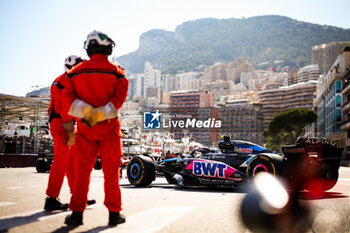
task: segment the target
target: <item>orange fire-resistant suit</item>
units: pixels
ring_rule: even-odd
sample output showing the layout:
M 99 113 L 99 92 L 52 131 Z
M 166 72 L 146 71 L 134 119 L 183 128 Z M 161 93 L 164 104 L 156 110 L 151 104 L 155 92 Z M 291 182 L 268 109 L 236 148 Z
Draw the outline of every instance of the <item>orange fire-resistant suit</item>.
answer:
M 71 156 L 72 148 L 67 146 L 67 134 L 65 130 L 62 125 L 63 121 L 67 122 L 73 120 L 68 114 L 64 112 L 62 104 L 62 93 L 65 86 L 65 82 L 67 82 L 67 73 L 64 73 L 55 79 L 50 88 L 51 94 L 51 100 L 50 105 L 48 110 L 50 126 L 50 131 L 54 141 L 54 158 L 53 162 L 51 166 L 47 189 L 46 192 L 47 196 L 55 198 L 58 198 L 63 182 L 65 174 L 72 193 L 74 178 L 74 164 Z
M 75 155 L 77 160 L 76 167 L 76 179 L 74 185 L 74 189 L 69 206 L 72 211 L 83 212 L 86 206 L 91 171 L 99 153 L 105 181 L 104 185 L 105 197 L 104 203 L 110 212 L 118 212 L 122 210 L 121 203 L 121 193 L 119 185 L 119 173 L 121 161 L 122 151 L 120 122 L 117 116 L 117 111 L 126 100 L 129 83 L 125 75 L 125 71 L 119 66 L 109 61 L 105 55 L 97 54 L 91 56 L 90 60 L 83 62 L 72 69 L 68 76 L 69 84 L 65 90 L 65 106 L 69 107 L 68 113 L 77 118 L 77 134 L 75 144 Z M 81 107 L 86 105 L 95 108 L 113 109 L 115 114 L 108 119 L 102 121 L 91 127 L 87 126 L 84 122 L 84 109 Z

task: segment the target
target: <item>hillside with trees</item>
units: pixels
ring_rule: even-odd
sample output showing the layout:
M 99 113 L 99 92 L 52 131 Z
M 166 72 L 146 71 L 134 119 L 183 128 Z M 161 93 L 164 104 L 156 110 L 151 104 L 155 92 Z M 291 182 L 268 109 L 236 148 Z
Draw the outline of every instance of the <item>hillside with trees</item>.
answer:
M 182 71 L 201 71 L 204 66 L 211 65 L 218 61 L 225 62 L 235 61 L 239 57 L 243 57 L 258 68 L 264 68 L 276 65 L 293 68 L 302 67 L 311 63 L 311 47 L 317 45 L 337 41 L 350 41 L 350 29 L 344 29 L 336 27 L 308 23 L 295 20 L 284 16 L 271 15 L 269 16 L 260 16 L 238 19 L 233 18 L 229 19 L 220 19 L 208 18 L 185 22 L 177 27 L 174 32 L 156 29 L 143 33 L 140 37 L 139 47 L 137 51 L 115 58 L 119 63 L 130 72 L 143 72 L 144 62 L 149 60 L 153 66 L 167 73 L 176 73 Z

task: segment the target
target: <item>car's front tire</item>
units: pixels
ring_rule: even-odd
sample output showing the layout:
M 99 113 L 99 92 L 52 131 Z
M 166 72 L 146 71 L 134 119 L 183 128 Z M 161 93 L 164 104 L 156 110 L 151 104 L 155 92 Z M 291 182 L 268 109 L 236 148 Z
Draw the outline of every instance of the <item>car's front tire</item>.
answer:
M 37 158 L 36 163 L 36 169 L 38 173 L 44 173 L 48 171 L 49 171 L 49 167 L 48 162 L 46 158 Z
M 150 157 L 144 156 L 137 156 L 130 161 L 127 167 L 127 176 L 130 183 L 131 184 L 138 187 L 145 187 L 151 184 L 154 179 L 155 181 L 155 166 L 152 159 Z

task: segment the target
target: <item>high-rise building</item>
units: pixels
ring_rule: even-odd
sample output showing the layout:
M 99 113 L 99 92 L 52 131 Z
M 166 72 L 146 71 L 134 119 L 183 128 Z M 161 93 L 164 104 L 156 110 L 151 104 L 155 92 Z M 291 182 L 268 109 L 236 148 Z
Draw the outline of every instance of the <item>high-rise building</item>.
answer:
M 344 47 L 350 45 L 350 41 L 344 41 L 340 42 L 334 42 L 326 44 L 323 44 L 312 47 L 312 64 L 318 64 L 320 74 L 326 74 L 329 70 L 331 67 L 333 63 L 339 55 Z
M 314 96 L 316 89 L 317 81 L 312 80 L 300 83 L 289 86 L 283 86 L 276 88 L 267 89 L 259 92 L 260 103 L 264 106 L 262 110 L 264 118 L 264 128 L 267 128 L 270 121 L 279 113 L 296 108 L 304 108 L 312 110 L 313 108 L 313 102 Z
M 344 74 L 349 71 L 350 57 L 350 52 L 345 52 L 336 58 L 326 75 L 321 76 L 317 87 L 316 103 L 317 109 L 317 124 L 318 136 L 345 140 L 342 130 L 346 131 L 350 129 L 346 122 L 348 118 L 348 111 L 350 108 L 347 107 L 348 97 L 347 88 L 345 87 L 346 83 L 344 79 Z M 344 115 L 344 121 L 342 120 Z M 342 87 L 344 83 L 344 88 Z
M 204 78 L 208 80 L 206 81 L 213 82 L 220 80 L 226 81 L 227 79 L 226 74 L 227 76 L 226 71 L 228 67 L 228 64 L 217 62 L 212 66 L 206 67 L 204 70 Z
M 161 91 L 161 71 L 153 68 L 150 62 L 145 62 L 144 75 L 144 90 L 143 92 L 146 99 L 147 104 L 151 103 L 148 99 L 148 98 L 152 98 L 152 106 L 157 106 L 161 101 L 162 94 Z
M 153 68 L 153 67 L 150 62 L 145 62 L 144 75 L 144 90 L 143 92 L 146 96 L 147 99 L 147 88 L 160 88 L 161 86 L 161 71 Z
M 305 82 L 311 80 L 318 80 L 319 76 L 319 72 L 318 65 L 316 64 L 312 64 L 314 65 L 310 65 L 302 67 L 297 73 L 297 82 Z
M 341 129 L 344 133 L 343 132 L 344 140 L 344 151 L 342 161 L 345 166 L 350 166 L 350 84 L 350 47 L 347 47 L 347 51 L 343 52 L 338 58 L 333 65 L 334 69 L 332 70 L 342 76 L 342 86 L 343 86 L 341 94 L 342 94 L 342 115 L 343 119 Z
M 288 81 L 288 85 L 292 85 L 297 83 L 298 81 L 298 69 L 294 69 L 290 70 L 288 74 L 289 74 Z
M 197 80 L 199 76 L 199 73 L 195 72 L 188 72 L 184 73 L 180 73 L 175 75 L 179 78 L 179 86 L 180 90 L 188 89 L 187 88 L 187 84 L 192 81 L 195 80 Z
M 226 77 L 227 75 L 227 81 L 234 81 L 235 83 L 239 83 L 240 81 L 240 77 L 243 72 L 248 72 L 255 73 L 256 71 L 256 70 L 248 61 L 243 58 L 236 58 L 238 59 L 234 62 L 229 63 L 228 67 L 226 73 L 227 71 Z
M 166 75 L 164 75 L 162 81 L 162 88 L 165 93 L 166 93 L 177 90 L 179 89 L 180 85 L 179 77 L 175 76 L 177 75 L 172 75 L 168 74 Z
M 217 110 L 213 109 L 214 98 L 212 94 L 204 92 L 196 91 L 173 91 L 170 95 L 169 113 L 171 116 L 171 120 L 176 121 L 182 121 L 186 122 L 188 119 L 192 119 L 204 121 L 210 119 L 211 122 L 213 119 L 217 119 Z M 189 135 L 193 140 L 208 146 L 212 143 L 216 141 L 216 129 L 211 127 L 208 128 L 204 127 L 184 127 L 172 126 L 169 131 L 174 134 L 174 139 L 181 139 Z
M 129 87 L 128 96 L 131 100 L 133 97 L 144 96 L 144 74 L 130 74 L 132 75 L 128 76 L 129 82 Z
M 262 145 L 264 142 L 264 138 L 262 133 L 264 129 L 263 126 L 263 120 L 262 105 L 249 103 L 249 101 L 245 99 L 246 100 L 236 100 L 226 103 L 226 105 L 219 109 L 218 115 L 218 119 L 222 121 L 222 127 L 218 131 L 218 137 L 227 135 L 234 139 L 237 139 L 249 141 Z

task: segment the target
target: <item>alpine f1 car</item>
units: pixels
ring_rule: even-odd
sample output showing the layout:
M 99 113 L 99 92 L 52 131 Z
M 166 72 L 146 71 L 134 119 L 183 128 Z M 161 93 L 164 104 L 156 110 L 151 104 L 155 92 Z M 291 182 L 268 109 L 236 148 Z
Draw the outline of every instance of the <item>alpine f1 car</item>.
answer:
M 266 148 L 250 142 L 239 140 L 232 140 L 226 136 L 223 141 L 219 142 L 219 148 L 221 152 L 204 148 L 194 150 L 191 154 L 182 158 L 180 157 L 165 160 L 158 162 L 154 162 L 151 157 L 143 155 L 135 157 L 129 162 L 127 169 L 127 176 L 130 183 L 135 186 L 144 187 L 150 185 L 155 179 L 156 175 L 164 176 L 169 184 L 175 184 L 179 186 L 194 186 L 198 185 L 215 186 L 235 186 L 241 183 L 246 182 L 253 178 L 258 172 L 266 172 L 284 177 L 291 182 L 291 187 L 301 184 L 294 181 L 303 181 L 304 188 L 312 189 L 313 185 L 307 185 L 306 181 L 311 181 L 315 179 L 322 182 L 318 185 L 318 189 L 327 190 L 331 188 L 336 184 L 338 177 L 338 172 L 342 150 L 333 145 L 332 140 L 311 138 L 302 138 L 298 139 L 295 145 L 286 146 L 282 147 L 283 155 L 278 154 Z

